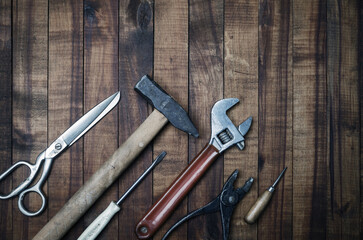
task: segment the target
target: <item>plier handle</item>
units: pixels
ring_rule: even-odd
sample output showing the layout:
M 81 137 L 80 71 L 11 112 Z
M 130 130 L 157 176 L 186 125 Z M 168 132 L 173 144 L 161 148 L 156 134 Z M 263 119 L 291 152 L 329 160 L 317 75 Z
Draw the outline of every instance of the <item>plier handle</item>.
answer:
M 238 175 L 238 170 L 236 169 L 227 180 L 224 185 L 221 193 L 213 200 L 209 203 L 202 207 L 198 209 L 193 211 L 185 216 L 172 226 L 163 237 L 162 240 L 164 240 L 169 236 L 171 232 L 183 223 L 192 218 L 200 215 L 213 213 L 219 211 L 221 215 L 223 235 L 223 239 L 227 240 L 229 235 L 229 229 L 231 217 L 236 206 L 243 198 L 250 189 L 254 180 L 251 176 L 245 183 L 243 187 L 234 189 L 233 185 Z

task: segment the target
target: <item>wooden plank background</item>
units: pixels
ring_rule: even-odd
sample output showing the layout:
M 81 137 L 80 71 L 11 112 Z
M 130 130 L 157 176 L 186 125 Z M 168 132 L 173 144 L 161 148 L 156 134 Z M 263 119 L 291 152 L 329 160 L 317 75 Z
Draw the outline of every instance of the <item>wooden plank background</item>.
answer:
M 116 200 L 136 179 L 162 150 L 168 151 L 167 157 L 124 203 L 121 210 L 98 239 L 136 239 L 134 228 L 137 222 L 178 174 L 210 139 L 210 109 L 217 100 L 228 97 L 240 98 L 240 104 L 227 113 L 236 125 L 249 116 L 253 116 L 253 125 L 246 138 L 246 148 L 241 152 L 236 148 L 230 149 L 215 163 L 156 235 L 153 239 L 159 239 L 172 224 L 186 213 L 202 206 L 218 195 L 224 182 L 235 168 L 240 171 L 236 186 L 241 186 L 249 176 L 256 179 L 251 191 L 236 208 L 231 225 L 230 239 L 362 239 L 363 220 L 363 160 L 362 156 L 363 54 L 363 3 L 358 0 L 282 0 L 278 1 L 256 0 L 155 0 L 83 1 L 61 0 L 0 0 L 0 172 L 19 160 L 34 162 L 38 154 L 52 141 L 93 106 L 117 90 L 121 90 L 121 100 L 118 106 L 94 128 L 56 160 L 44 189 L 48 199 L 48 207 L 40 216 L 28 218 L 18 211 L 17 198 L 0 201 L 0 239 L 31 239 L 134 130 L 145 120 L 153 108 L 132 89 L 142 75 L 149 74 L 188 111 L 200 134 L 198 140 L 168 125 L 155 140 L 70 231 L 63 239 L 75 239 L 112 200 Z M 221 239 L 222 229 L 219 214 L 197 217 L 182 226 L 172 234 L 171 239 Z M 285 165 L 288 169 L 269 206 L 255 225 L 248 225 L 242 219 L 257 197 L 272 183 Z M 19 170 L 14 176 L 0 183 L 0 193 L 7 192 L 26 177 L 26 171 Z M 31 196 L 26 200 L 30 206 L 39 207 L 38 197 Z

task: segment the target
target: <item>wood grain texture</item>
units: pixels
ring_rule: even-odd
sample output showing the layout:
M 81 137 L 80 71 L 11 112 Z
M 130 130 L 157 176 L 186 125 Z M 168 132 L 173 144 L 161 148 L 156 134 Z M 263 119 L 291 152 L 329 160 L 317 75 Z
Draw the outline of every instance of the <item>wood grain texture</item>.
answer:
M 240 103 L 227 113 L 235 124 L 239 124 L 249 116 L 253 116 L 253 123 L 246 137 L 246 148 L 241 152 L 235 147 L 227 150 L 215 163 L 188 197 L 173 214 L 153 239 L 160 239 L 169 227 L 188 212 L 204 205 L 219 193 L 224 182 L 236 168 L 240 171 L 235 187 L 242 186 L 248 177 L 256 178 L 252 188 L 235 210 L 231 224 L 230 239 L 362 239 L 363 207 L 362 109 L 363 103 L 363 2 L 358 0 L 345 1 L 339 0 L 253 0 L 207 0 L 173 1 L 159 0 L 93 0 L 89 1 L 51 0 L 0 0 L 0 173 L 18 160 L 34 161 L 40 152 L 84 113 L 96 104 L 119 89 L 122 95 L 119 105 L 94 128 L 55 161 L 44 190 L 48 200 L 47 210 L 38 217 L 24 217 L 17 207 L 18 198 L 0 201 L 0 239 L 31 239 L 61 209 L 63 205 L 108 158 L 114 162 L 127 150 L 112 154 L 152 112 L 152 107 L 132 89 L 144 73 L 151 76 L 188 111 L 200 134 L 198 139 L 191 137 L 169 125 L 163 129 L 157 137 L 88 212 L 62 239 L 75 239 L 113 200 L 117 200 L 163 149 L 169 153 L 155 171 L 130 196 L 122 206 L 120 211 L 101 235 L 99 239 L 136 239 L 135 226 L 152 204 L 202 148 L 210 138 L 210 109 L 218 99 L 230 97 L 240 98 Z M 196 218 L 178 228 L 169 239 L 220 239 L 221 227 L 218 214 Z M 257 224 L 247 225 L 243 218 L 256 199 L 273 182 L 284 166 L 288 166 L 287 172 Z M 15 175 L 0 183 L 0 192 L 7 191 L 25 179 L 26 171 L 18 170 Z M 33 208 L 40 207 L 39 198 L 31 196 L 26 202 Z M 124 147 L 129 150 L 141 135 L 148 140 L 144 130 Z M 161 127 L 167 123 L 163 117 L 158 126 L 149 123 L 142 128 Z M 62 221 L 75 215 L 63 213 Z
M 234 147 L 225 152 L 224 157 L 224 180 L 226 180 L 235 169 L 239 169 L 239 176 L 234 186 L 242 186 L 249 177 L 253 177 L 255 181 L 251 189 L 240 204 L 235 209 L 231 224 L 230 239 L 253 239 L 257 238 L 257 225 L 249 225 L 242 219 L 257 198 L 258 174 L 257 176 L 258 164 L 258 121 L 259 117 L 258 108 L 258 1 L 243 1 L 225 0 L 224 33 L 224 98 L 233 97 L 240 99 L 240 103 L 227 113 L 230 118 L 237 126 L 251 115 L 253 119 L 251 127 L 245 138 L 246 148 L 242 151 Z
M 362 109 L 359 106 L 359 83 L 357 66 L 359 62 L 358 53 L 358 44 L 360 40 L 357 37 L 358 33 L 357 24 L 358 19 L 357 6 L 357 1 L 345 2 L 341 1 L 341 28 L 340 57 L 341 63 L 339 73 L 340 77 L 339 96 L 335 97 L 335 101 L 339 102 L 339 123 L 340 127 L 336 135 L 341 136 L 341 156 L 345 157 L 341 159 L 342 163 L 341 171 L 343 176 L 341 197 L 342 234 L 340 238 L 359 239 L 363 236 L 358 233 L 362 229 L 359 225 L 359 204 L 361 200 L 358 193 L 363 190 L 359 184 L 360 174 L 358 170 L 360 165 L 357 160 L 360 156 L 359 135 L 361 134 L 359 128 L 360 124 L 359 113 Z M 334 94 L 338 94 L 336 91 Z
M 327 30 L 327 45 L 328 55 L 327 59 L 328 99 L 328 107 L 329 161 L 329 177 L 328 202 L 329 206 L 328 213 L 328 238 L 360 239 L 359 214 L 360 190 L 359 184 L 360 180 L 359 165 L 360 148 L 359 105 L 358 54 L 358 22 L 357 1 L 328 1 Z
M 154 80 L 169 94 L 174 97 L 179 104 L 188 111 L 188 2 L 175 0 L 171 1 L 167 0 L 154 1 Z M 154 157 L 164 150 L 168 153 L 163 162 L 154 170 L 153 179 L 153 198 L 155 202 L 188 163 L 188 137 L 186 133 L 179 130 L 169 124 L 155 140 L 153 145 Z M 175 211 L 169 219 L 158 232 L 154 235 L 154 239 L 161 239 L 168 228 L 188 212 L 185 199 Z M 186 226 L 181 226 L 174 234 L 172 239 L 178 239 L 182 240 L 187 238 L 187 230 Z
M 292 239 L 292 233 L 292 160 L 292 67 L 292 2 L 288 0 L 286 1 L 267 1 L 261 0 L 259 7 L 259 109 L 259 130 L 258 137 L 259 141 L 258 150 L 259 155 L 258 160 L 259 167 L 258 180 L 259 184 L 258 189 L 260 195 L 264 193 L 273 183 L 284 167 L 288 167 L 287 171 L 277 187 L 272 198 L 266 210 L 261 216 L 258 222 L 258 239 Z
M 30 1 L 14 1 L 13 6 L 13 99 L 13 127 L 12 131 L 13 139 L 13 162 L 24 160 L 34 163 L 38 154 L 47 147 L 47 89 L 48 85 L 47 80 L 47 64 L 48 48 L 47 44 L 48 34 L 48 1 L 38 1 L 37 3 Z M 30 219 L 22 214 L 18 209 L 17 198 L 13 198 L 13 239 L 31 239 L 42 226 L 46 223 L 47 217 L 47 210 L 43 212 L 40 216 Z M 26 206 L 33 210 L 39 209 L 41 205 L 40 198 L 35 194 L 29 194 L 28 199 L 25 199 Z M 13 176 L 13 184 L 18 184 L 24 180 L 28 175 L 27 171 L 20 171 Z M 45 194 L 48 194 L 46 183 L 43 189 Z
M 358 5 L 358 38 L 359 42 L 358 47 L 358 71 L 359 93 L 359 98 L 360 120 L 360 226 L 362 226 L 363 224 L 363 189 L 362 191 L 363 182 L 363 133 L 362 135 L 363 127 L 362 121 L 363 117 L 363 113 L 362 109 L 363 103 L 363 61 L 361 61 L 361 59 L 363 55 L 363 45 L 361 39 L 363 39 L 363 2 L 359 0 Z M 360 232 L 360 236 L 362 236 L 363 234 L 363 230 L 361 227 Z
M 139 126 L 149 116 L 151 108 L 144 98 L 134 91 L 134 87 L 136 83 L 143 75 L 148 74 L 152 77 L 153 67 L 153 4 L 146 1 L 121 0 L 119 4 L 119 83 L 121 94 L 121 101 L 119 105 L 120 112 L 119 133 L 119 141 L 121 145 Z M 119 239 L 136 239 L 135 232 L 135 225 L 152 205 L 152 174 L 150 174 L 133 192 L 124 202 L 119 215 L 119 235 Z M 151 143 L 119 179 L 119 195 L 123 194 L 152 162 L 152 147 Z
M 116 1 L 86 1 L 84 4 L 84 108 L 87 111 L 100 102 L 118 90 L 118 2 Z M 118 146 L 118 111 L 113 110 L 95 127 L 84 137 L 84 165 L 83 169 L 84 179 L 85 183 L 114 152 Z M 96 217 L 108 206 L 110 202 L 118 199 L 118 187 L 116 183 L 112 185 L 84 216 L 85 227 L 91 224 Z M 105 229 L 98 237 L 98 239 L 111 239 L 118 235 L 118 218 L 113 218 Z
M 59 136 L 83 115 L 83 13 L 83 6 L 82 2 L 74 1 L 49 1 L 49 68 L 48 72 L 49 76 L 48 99 L 48 142 L 52 142 Z M 48 181 L 49 205 L 48 221 L 52 218 L 82 185 L 83 183 L 82 171 L 83 167 L 83 139 L 81 139 L 54 161 L 51 174 Z M 65 240 L 73 236 L 77 236 L 81 234 L 81 229 L 74 229 L 65 236 Z
M 294 175 L 293 184 L 293 238 L 304 239 L 322 239 L 326 238 L 327 198 L 327 189 L 326 185 L 327 177 L 327 131 L 326 133 L 327 121 L 326 110 L 327 104 L 326 100 L 327 96 L 326 81 L 326 2 L 324 1 L 294 1 L 293 8 L 293 120 L 293 171 Z M 310 21 L 312 24 L 305 24 Z
M 12 28 L 11 15 L 12 17 L 11 1 L 7 0 L 3 1 L 0 1 L 0 87 L 0 113 L 1 111 L 0 120 L 0 172 L 3 172 L 12 165 L 12 100 L 11 102 L 12 94 L 12 39 L 11 26 Z M 5 239 L 11 239 L 13 226 L 12 215 L 12 201 L 6 201 L 0 205 L 0 222 L 5 224 L 0 224 L 0 231 Z M 10 176 L 4 183 L 0 185 L 0 193 L 7 193 L 11 191 L 12 179 Z
M 327 235 L 332 238 L 339 238 L 341 235 L 341 218 L 336 210 L 339 202 L 339 207 L 341 207 L 341 183 L 341 177 L 339 169 L 341 166 L 341 154 L 338 160 L 336 159 L 337 153 L 336 149 L 340 149 L 338 139 L 336 135 L 339 121 L 338 116 L 339 114 L 339 109 L 335 106 L 339 107 L 339 103 L 333 100 L 336 90 L 334 90 L 339 84 L 339 73 L 340 37 L 340 4 L 338 5 L 336 1 L 328 1 L 327 4 L 328 8 L 327 15 L 327 46 L 328 52 L 327 61 L 328 105 L 328 128 L 329 150 L 328 154 L 329 164 L 329 169 L 328 176 L 329 180 L 327 188 L 329 194 L 327 199 L 328 209 L 327 216 L 328 214 L 328 222 Z M 335 110 L 336 107 L 338 111 L 333 110 L 333 103 Z M 339 94 L 339 88 L 338 90 L 338 96 Z
M 189 2 L 189 90 L 189 112 L 192 119 L 198 119 L 195 123 L 201 137 L 195 138 L 189 138 L 189 160 L 194 159 L 197 155 L 209 141 L 211 133 L 210 118 L 211 109 L 214 103 L 223 98 L 223 1 L 209 1 L 198 0 Z M 221 191 L 223 184 L 223 157 L 218 157 L 215 162 L 192 190 L 189 196 L 188 205 L 188 212 L 192 211 L 205 205 L 217 196 Z M 196 218 L 189 221 L 188 226 L 188 239 L 213 239 L 222 237 L 222 231 L 220 217 L 217 213 L 211 216 L 205 215 Z M 201 95 L 202 92 L 210 93 Z

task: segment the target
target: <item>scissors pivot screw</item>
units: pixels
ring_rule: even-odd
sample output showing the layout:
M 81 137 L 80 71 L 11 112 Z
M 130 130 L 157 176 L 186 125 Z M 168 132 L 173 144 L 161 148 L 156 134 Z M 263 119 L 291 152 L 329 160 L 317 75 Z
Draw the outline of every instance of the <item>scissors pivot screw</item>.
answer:
M 55 146 L 56 151 L 57 150 L 60 150 L 62 147 L 63 146 L 59 143 L 58 142 Z

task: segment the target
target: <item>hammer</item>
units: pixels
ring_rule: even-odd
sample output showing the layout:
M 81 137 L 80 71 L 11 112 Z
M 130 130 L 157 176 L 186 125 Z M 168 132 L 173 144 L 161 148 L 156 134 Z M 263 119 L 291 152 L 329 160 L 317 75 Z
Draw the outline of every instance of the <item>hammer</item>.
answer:
M 33 239 L 49 239 L 53 240 L 62 238 L 65 234 L 93 204 L 102 194 L 120 175 L 142 151 L 165 125 L 169 122 L 177 128 L 195 137 L 199 136 L 198 132 L 191 121 L 184 109 L 155 82 L 145 75 L 141 79 L 135 86 L 135 90 L 147 99 L 155 108 L 155 109 L 148 117 L 138 128 L 91 177 L 68 201 L 63 207 L 38 233 Z

